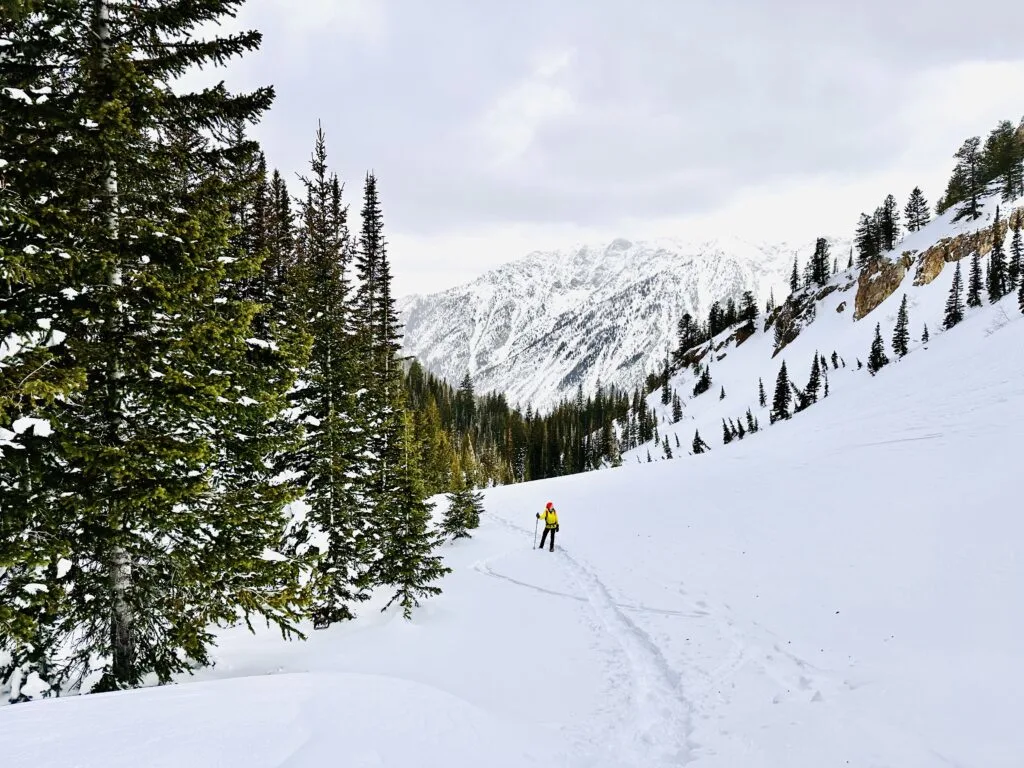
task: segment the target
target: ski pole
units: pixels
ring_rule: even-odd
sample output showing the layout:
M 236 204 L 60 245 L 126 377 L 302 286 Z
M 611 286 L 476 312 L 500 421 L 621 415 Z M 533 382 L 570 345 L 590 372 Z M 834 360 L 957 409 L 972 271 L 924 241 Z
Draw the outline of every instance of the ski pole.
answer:
M 537 533 L 539 525 L 539 519 L 538 517 L 535 521 L 535 534 L 533 542 L 533 548 L 536 548 L 537 544 Z

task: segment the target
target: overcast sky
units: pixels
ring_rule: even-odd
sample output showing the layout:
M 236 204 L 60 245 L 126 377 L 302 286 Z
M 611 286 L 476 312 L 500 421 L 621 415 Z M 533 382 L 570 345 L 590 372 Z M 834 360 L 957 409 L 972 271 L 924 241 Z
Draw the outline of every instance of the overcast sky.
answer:
M 919 183 L 931 203 L 941 194 L 958 144 L 970 134 L 985 135 L 999 118 L 1020 121 L 1024 106 L 1024 4 L 1017 0 L 983 0 L 969 4 L 938 0 L 716 0 L 249 0 L 238 21 L 265 33 L 261 52 L 231 66 L 229 85 L 274 84 L 277 104 L 256 131 L 271 161 L 293 180 L 307 165 L 317 120 L 324 122 L 332 167 L 342 176 L 354 212 L 366 169 L 377 172 L 398 294 L 447 288 L 527 252 L 623 236 L 637 239 L 666 235 L 697 239 L 728 231 L 757 240 L 803 240 L 822 234 L 848 236 L 860 211 L 873 209 L 889 191 L 902 200 Z

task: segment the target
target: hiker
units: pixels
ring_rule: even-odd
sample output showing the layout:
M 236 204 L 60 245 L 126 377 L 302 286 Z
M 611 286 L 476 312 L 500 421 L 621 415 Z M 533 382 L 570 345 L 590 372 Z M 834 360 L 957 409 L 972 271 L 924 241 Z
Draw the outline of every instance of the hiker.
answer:
M 550 547 L 549 551 L 554 551 L 555 535 L 559 528 L 558 518 L 557 513 L 553 506 L 553 503 L 549 501 L 546 505 L 545 510 L 541 513 L 536 514 L 538 519 L 543 519 L 545 523 L 545 528 L 542 535 L 539 549 L 543 549 L 545 541 L 550 533 Z

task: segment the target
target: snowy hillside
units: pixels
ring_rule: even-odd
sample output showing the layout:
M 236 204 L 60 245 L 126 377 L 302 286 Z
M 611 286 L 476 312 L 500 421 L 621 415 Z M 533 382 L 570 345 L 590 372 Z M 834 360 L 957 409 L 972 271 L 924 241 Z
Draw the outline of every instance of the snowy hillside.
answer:
M 473 539 L 445 547 L 452 573 L 411 624 L 366 605 L 355 622 L 313 634 L 309 643 L 286 643 L 271 631 L 253 638 L 240 629 L 223 636 L 216 669 L 200 673 L 200 682 L 167 688 L 29 703 L 0 709 L 0 764 L 38 768 L 177 768 L 182 765 L 257 768 L 345 766 L 487 766 L 773 768 L 851 766 L 1016 768 L 1024 763 L 1024 732 L 1017 726 L 1024 683 L 1022 517 L 1019 513 L 1020 438 L 1024 430 L 1024 320 L 1010 307 L 986 307 L 874 378 L 848 371 L 865 338 L 836 336 L 841 328 L 874 327 L 874 316 L 858 324 L 823 308 L 848 363 L 828 399 L 750 439 L 698 456 L 489 490 L 485 520 Z M 550 498 L 558 507 L 562 525 L 555 553 L 533 550 L 534 514 Z M 943 284 L 915 293 L 914 326 L 933 321 Z M 750 371 L 728 372 L 733 352 L 713 369 L 736 382 L 734 411 L 750 400 Z M 799 371 L 816 346 L 810 335 L 785 354 Z
M 739 300 L 744 290 L 753 290 L 762 306 L 772 290 L 777 297 L 785 295 L 795 254 L 804 262 L 815 246 L 756 245 L 734 237 L 711 242 L 690 243 L 672 240 L 633 243 L 622 239 L 601 247 L 584 247 L 568 252 L 536 253 L 483 275 L 472 283 L 434 295 L 406 297 L 399 303 L 404 329 L 404 352 L 418 358 L 426 367 L 457 385 L 468 370 L 478 391 L 503 391 L 510 402 L 545 409 L 582 386 L 592 392 L 599 382 L 632 389 L 661 365 L 682 312 L 704 317 L 713 301 Z M 849 244 L 836 244 L 834 249 L 844 266 Z
M 967 335 L 979 340 L 996 331 L 1015 336 L 1024 347 L 1024 326 L 1009 322 L 1019 318 L 1016 291 L 1005 297 L 998 306 L 967 310 L 965 321 L 946 332 L 943 328 L 944 311 L 954 274 L 955 263 L 937 263 L 941 272 L 925 285 L 918 275 L 933 263 L 922 266 L 922 255 L 940 250 L 945 241 L 960 249 L 963 282 L 966 288 L 972 248 L 963 244 L 991 230 L 998 199 L 986 200 L 980 220 L 952 222 L 953 210 L 937 218 L 918 232 L 909 233 L 894 252 L 898 256 L 905 254 L 910 266 L 890 295 L 860 320 L 854 318 L 859 285 L 856 268 L 833 275 L 829 288 L 816 292 L 829 294 L 815 304 L 798 336 L 775 355 L 774 327 L 765 328 L 765 317 L 758 318 L 756 333 L 737 346 L 733 327 L 695 351 L 702 365 L 709 364 L 712 382 L 710 390 L 696 398 L 693 394 L 697 376 L 691 367 L 672 378 L 670 388 L 679 394 L 683 404 L 682 420 L 673 424 L 671 407 L 662 405 L 659 392 L 648 396 L 648 407 L 657 414 L 658 444 L 652 441 L 622 455 L 625 462 L 664 459 L 663 441 L 667 435 L 673 457 L 690 453 L 696 433 L 714 450 L 723 450 L 723 419 L 747 428 L 746 412 L 748 408 L 762 430 L 769 426 L 772 399 L 780 366 L 785 362 L 790 381 L 800 390 L 807 386 L 815 356 L 824 356 L 827 364 L 822 366 L 822 389 L 827 379 L 829 397 L 845 391 L 866 389 L 867 397 L 880 388 L 878 382 L 891 374 L 891 365 L 872 378 L 866 367 L 876 325 L 880 326 L 888 358 L 899 366 L 913 366 L 924 356 Z M 910 338 L 909 355 L 898 362 L 891 343 L 902 296 L 907 295 Z M 1005 224 L 1008 213 L 1024 206 L 1024 199 L 1002 207 L 1002 220 Z M 767 399 L 765 407 L 759 404 L 759 380 L 763 385 Z M 926 325 L 930 343 L 921 342 Z M 793 415 L 793 419 L 804 419 L 805 412 Z M 947 375 L 954 376 L 961 369 L 959 365 Z

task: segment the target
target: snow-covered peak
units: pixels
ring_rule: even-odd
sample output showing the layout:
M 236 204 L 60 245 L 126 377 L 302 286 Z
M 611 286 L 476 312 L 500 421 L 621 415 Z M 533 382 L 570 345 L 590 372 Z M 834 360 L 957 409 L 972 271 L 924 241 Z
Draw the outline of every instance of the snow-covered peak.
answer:
M 746 289 L 754 292 L 762 306 L 772 291 L 778 299 L 788 293 L 788 280 L 795 256 L 805 263 L 815 244 L 755 243 L 733 235 L 711 240 L 658 239 L 635 241 L 619 238 L 603 244 L 582 244 L 569 249 L 533 253 L 492 270 L 469 283 L 437 294 L 407 297 L 398 302 L 405 328 L 404 352 L 415 356 L 431 370 L 457 383 L 467 371 L 473 376 L 477 391 L 503 391 L 511 402 L 546 409 L 581 385 L 590 392 L 600 383 L 632 388 L 658 367 L 674 341 L 677 320 L 685 311 L 703 320 L 714 301 L 738 300 Z M 834 242 L 833 251 L 843 267 L 848 257 L 848 242 Z

